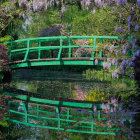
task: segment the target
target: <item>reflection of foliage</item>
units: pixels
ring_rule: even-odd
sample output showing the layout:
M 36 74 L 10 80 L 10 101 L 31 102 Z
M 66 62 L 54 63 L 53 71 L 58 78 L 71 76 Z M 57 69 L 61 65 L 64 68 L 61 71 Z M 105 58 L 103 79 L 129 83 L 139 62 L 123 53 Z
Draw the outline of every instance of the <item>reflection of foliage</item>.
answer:
M 91 80 L 96 80 L 103 81 L 103 80 L 107 81 L 111 81 L 112 80 L 111 75 L 111 74 L 104 70 L 96 70 L 94 69 L 92 70 L 89 69 L 87 70 L 82 74 L 86 76 L 86 79 Z
M 87 93 L 80 88 L 79 86 L 75 86 L 76 92 L 77 96 L 76 94 L 76 99 L 79 100 L 85 100 Z
M 6 135 L 7 131 L 6 130 L 8 126 L 8 122 L 3 119 L 5 116 L 7 112 L 8 106 L 8 100 L 12 99 L 11 98 L 10 96 L 6 96 L 0 95 L 0 139 L 5 140 L 6 140 Z
M 86 100 L 91 101 L 103 101 L 104 99 L 103 95 L 104 97 L 104 92 L 102 92 L 98 89 L 95 88 L 94 90 L 89 90 L 91 91 L 87 94 L 86 99 Z

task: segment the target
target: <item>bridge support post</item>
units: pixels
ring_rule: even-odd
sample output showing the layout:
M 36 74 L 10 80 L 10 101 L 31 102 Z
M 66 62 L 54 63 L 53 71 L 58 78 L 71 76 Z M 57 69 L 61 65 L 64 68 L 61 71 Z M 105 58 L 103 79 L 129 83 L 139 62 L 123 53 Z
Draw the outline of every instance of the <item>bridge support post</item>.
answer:
M 63 46 L 62 42 L 63 44 L 62 33 L 61 31 L 60 43 L 60 47 L 57 59 L 55 60 L 60 60 L 62 49 L 62 44 Z
M 25 104 L 23 102 L 23 106 L 25 113 L 25 123 L 28 123 L 28 114 L 27 109 Z
M 102 53 L 102 48 L 101 51 L 99 52 L 99 56 L 101 59 L 103 54 Z M 100 39 L 100 43 L 103 44 L 103 39 Z
M 91 132 L 93 132 L 94 128 L 94 118 L 93 120 L 94 116 L 94 109 L 93 111 L 94 108 L 94 104 L 92 104 L 93 107 L 92 107 L 90 116 L 91 120 Z
M 60 128 L 61 123 L 60 120 L 60 108 L 58 107 L 56 107 L 56 111 L 58 119 L 58 131 Z
M 70 38 L 69 41 L 69 50 L 68 57 L 71 58 L 71 48 L 72 42 Z
M 38 55 L 38 59 L 42 58 L 41 57 L 41 50 L 39 48 Z M 41 41 L 39 41 L 39 47 L 41 47 Z
M 94 58 L 96 47 L 96 38 L 94 38 L 93 47 L 94 45 L 93 49 L 93 53 L 90 59 L 90 60 L 94 60 Z
M 37 105 L 37 115 L 39 118 L 39 105 Z
M 69 118 L 70 113 L 70 109 L 67 109 L 67 124 L 69 128 L 69 122 L 68 121 L 70 117 Z
M 30 47 L 30 41 L 28 39 L 27 44 L 27 50 L 23 61 L 27 61 L 27 59 Z

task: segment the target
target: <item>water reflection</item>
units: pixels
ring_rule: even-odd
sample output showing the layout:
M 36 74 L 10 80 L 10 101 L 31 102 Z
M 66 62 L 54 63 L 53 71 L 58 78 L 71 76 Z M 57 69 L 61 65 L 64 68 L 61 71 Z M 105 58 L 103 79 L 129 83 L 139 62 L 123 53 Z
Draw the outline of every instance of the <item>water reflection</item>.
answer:
M 48 97 L 66 98 L 73 99 L 81 100 L 98 101 L 102 101 L 106 99 L 107 103 L 103 103 L 102 106 L 103 110 L 101 115 L 103 118 L 107 118 L 110 120 L 103 122 L 97 121 L 93 118 L 97 126 L 108 127 L 112 128 L 113 126 L 123 127 L 124 131 L 128 131 L 128 128 L 132 127 L 130 124 L 132 121 L 136 111 L 132 109 L 134 109 L 135 108 L 127 109 L 125 111 L 123 103 L 118 103 L 118 99 L 114 98 L 109 98 L 111 97 L 106 94 L 104 94 L 111 90 L 109 90 L 109 84 L 104 82 L 90 81 L 86 80 L 85 77 L 83 77 L 81 73 L 58 72 L 50 72 L 43 70 L 42 71 L 25 69 L 17 70 L 16 71 L 12 73 L 12 80 L 9 86 L 19 89 L 37 94 Z M 54 130 L 50 130 L 41 128 L 37 128 L 26 126 L 24 126 L 20 124 L 20 126 L 18 126 L 23 133 L 19 136 L 18 140 L 25 139 L 49 139 L 47 138 L 56 140 L 57 138 L 60 134 L 60 132 Z M 96 135 L 96 136 L 88 134 L 85 135 L 80 133 L 75 134 L 66 132 L 66 133 L 63 137 L 63 138 L 67 138 L 68 137 L 73 140 L 73 139 L 77 140 L 84 139 L 101 139 L 106 137 L 106 139 L 113 140 L 113 139 L 118 137 L 118 139 L 125 139 L 127 138 L 123 135 L 115 137 L 116 136 L 104 136 Z M 78 113 L 83 115 L 88 114 L 81 110 L 75 110 L 75 113 Z M 93 109 L 94 113 L 95 116 L 99 116 L 96 106 L 94 106 Z M 28 128 L 30 130 L 36 130 L 37 133 L 31 132 L 32 133 L 27 132 Z M 13 130 L 14 132 L 17 126 L 13 126 Z M 32 119 L 32 123 L 37 123 L 37 121 L 33 120 Z M 19 107 L 22 112 L 22 108 L 20 105 Z M 42 122 L 41 123 L 43 125 L 47 125 Z M 119 119 L 119 123 L 118 123 L 117 119 Z M 112 107 L 112 103 L 113 105 L 115 107 Z M 129 129 L 130 132 L 132 130 L 130 129 Z
M 38 93 L 41 95 L 45 95 L 49 97 L 55 97 L 72 98 L 76 98 L 75 92 L 76 93 L 83 92 L 87 93 L 91 91 L 92 89 L 96 88 L 102 90 L 102 91 L 106 89 L 107 88 L 107 84 L 98 82 L 94 82 L 86 80 L 81 74 L 82 73 L 76 73 L 58 72 L 53 72 L 41 71 L 27 70 L 26 71 L 22 70 L 17 70 L 19 71 L 13 72 L 12 79 L 13 79 L 11 83 L 10 82 L 10 86 L 15 88 L 24 90 L 38 94 Z M 82 99 L 80 98 L 79 98 L 80 100 Z M 79 91 L 78 89 L 79 87 Z

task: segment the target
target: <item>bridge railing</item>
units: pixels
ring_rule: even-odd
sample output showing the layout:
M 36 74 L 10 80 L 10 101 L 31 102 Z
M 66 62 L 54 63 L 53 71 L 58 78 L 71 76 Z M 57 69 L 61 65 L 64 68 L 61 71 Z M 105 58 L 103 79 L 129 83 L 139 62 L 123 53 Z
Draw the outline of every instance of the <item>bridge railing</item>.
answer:
M 102 45 L 104 40 L 120 40 L 121 38 L 117 36 L 68 36 L 70 37 L 64 36 L 55 36 L 51 37 L 48 37 L 32 38 L 17 40 L 10 42 L 5 43 L 9 46 L 9 50 L 10 58 L 11 62 L 16 61 L 25 61 L 29 60 L 32 55 L 30 54 L 34 53 L 38 57 L 34 59 L 43 59 L 42 56 L 43 52 L 50 51 L 49 53 L 55 53 L 52 51 L 57 50 L 55 56 L 55 60 L 60 60 L 62 57 L 63 50 L 68 50 L 68 52 L 64 52 L 68 55 L 66 56 L 65 54 L 65 58 L 72 58 L 72 49 L 76 49 L 82 47 L 87 48 L 91 48 L 91 55 L 90 60 L 94 60 L 94 58 L 96 51 L 95 51 L 99 42 L 100 42 Z M 93 41 L 92 45 L 78 45 L 74 42 L 77 40 L 80 40 L 78 39 L 83 39 L 87 40 L 90 39 Z M 98 53 L 99 58 L 102 58 L 103 56 L 103 52 L 101 49 Z M 45 58 L 49 58 L 47 55 Z M 13 58 L 15 57 L 16 59 Z

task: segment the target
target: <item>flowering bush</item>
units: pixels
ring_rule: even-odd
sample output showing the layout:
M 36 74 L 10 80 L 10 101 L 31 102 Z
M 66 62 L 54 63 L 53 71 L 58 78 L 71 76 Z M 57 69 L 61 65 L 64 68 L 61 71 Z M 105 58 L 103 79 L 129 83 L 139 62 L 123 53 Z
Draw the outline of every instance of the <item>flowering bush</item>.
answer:
M 5 71 L 9 70 L 9 65 L 8 67 L 9 61 L 8 49 L 4 46 L 5 45 L 0 44 L 0 71 Z
M 75 53 L 75 56 L 78 57 L 91 57 L 91 50 L 88 48 L 81 47 L 77 49 Z
M 104 99 L 104 92 L 99 91 L 101 90 L 95 88 L 94 90 L 90 90 L 90 91 L 87 95 L 85 100 L 90 101 L 103 101 Z

